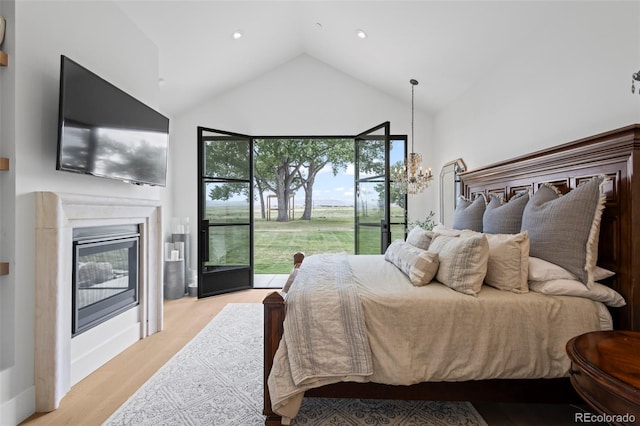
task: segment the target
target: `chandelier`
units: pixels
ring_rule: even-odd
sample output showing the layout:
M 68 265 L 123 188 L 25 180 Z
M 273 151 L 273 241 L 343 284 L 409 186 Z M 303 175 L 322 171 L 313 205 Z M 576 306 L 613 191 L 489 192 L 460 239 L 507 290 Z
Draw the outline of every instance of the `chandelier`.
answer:
M 393 186 L 402 194 L 416 194 L 421 192 L 427 188 L 432 179 L 432 175 L 430 167 L 425 173 L 422 167 L 422 155 L 418 153 L 414 152 L 414 88 L 419 82 L 411 78 L 410 82 L 412 86 L 411 111 L 411 150 L 403 167 L 395 167 L 392 173 Z
M 631 89 L 632 93 L 635 93 L 635 83 L 636 81 L 640 82 L 640 71 L 636 72 L 637 73 L 632 74 L 632 84 Z M 638 93 L 640 94 L 640 89 L 639 87 Z

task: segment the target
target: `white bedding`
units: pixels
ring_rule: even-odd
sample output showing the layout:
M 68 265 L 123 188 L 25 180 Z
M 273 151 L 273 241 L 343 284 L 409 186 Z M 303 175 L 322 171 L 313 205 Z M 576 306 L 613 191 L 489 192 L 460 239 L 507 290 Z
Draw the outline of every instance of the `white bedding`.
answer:
M 521 294 L 498 290 L 485 285 L 477 297 L 461 294 L 435 281 L 421 288 L 413 286 L 404 274 L 381 255 L 347 256 L 362 303 L 367 333 L 373 359 L 373 373 L 365 380 L 387 384 L 406 385 L 427 381 L 460 381 L 499 378 L 552 378 L 566 376 L 570 364 L 565 351 L 566 342 L 572 337 L 586 332 L 611 328 L 611 318 L 605 306 L 587 299 L 567 296 L 550 296 L 532 292 Z M 275 412 L 287 418 L 295 417 L 305 390 L 296 393 L 288 391 L 288 398 L 281 398 L 282 387 L 291 375 L 286 345 L 280 344 L 269 379 L 269 388 Z

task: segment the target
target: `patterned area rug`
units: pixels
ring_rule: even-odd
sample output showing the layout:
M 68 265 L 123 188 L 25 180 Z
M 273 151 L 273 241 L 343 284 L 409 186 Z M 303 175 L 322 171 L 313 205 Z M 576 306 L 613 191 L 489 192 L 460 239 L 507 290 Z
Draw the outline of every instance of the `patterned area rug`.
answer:
M 263 312 L 261 304 L 228 304 L 204 329 L 153 376 L 106 421 L 104 425 L 235 425 L 244 426 L 265 424 L 262 412 L 263 388 L 262 380 L 263 368 L 263 347 L 262 336 Z M 470 403 L 373 400 L 351 400 L 307 398 L 293 424 L 308 425 L 487 425 Z

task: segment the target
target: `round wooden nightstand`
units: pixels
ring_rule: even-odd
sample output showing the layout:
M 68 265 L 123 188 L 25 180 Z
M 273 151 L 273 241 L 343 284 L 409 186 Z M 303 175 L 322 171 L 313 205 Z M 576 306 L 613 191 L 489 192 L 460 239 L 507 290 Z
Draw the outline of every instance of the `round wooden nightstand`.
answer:
M 640 421 L 640 332 L 620 331 L 603 331 L 587 333 L 576 337 L 568 342 L 566 348 L 568 355 L 571 360 L 571 382 L 579 395 L 596 411 L 605 416 L 604 421 L 616 424 L 635 424 Z

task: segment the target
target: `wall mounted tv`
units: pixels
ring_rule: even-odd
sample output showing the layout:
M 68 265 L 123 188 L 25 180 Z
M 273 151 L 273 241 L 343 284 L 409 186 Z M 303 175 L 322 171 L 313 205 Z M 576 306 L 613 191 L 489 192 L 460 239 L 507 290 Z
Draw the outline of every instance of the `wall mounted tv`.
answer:
M 109 178 L 142 185 L 166 186 L 169 119 L 62 54 L 61 59 L 58 133 L 57 170 L 61 170 Z

